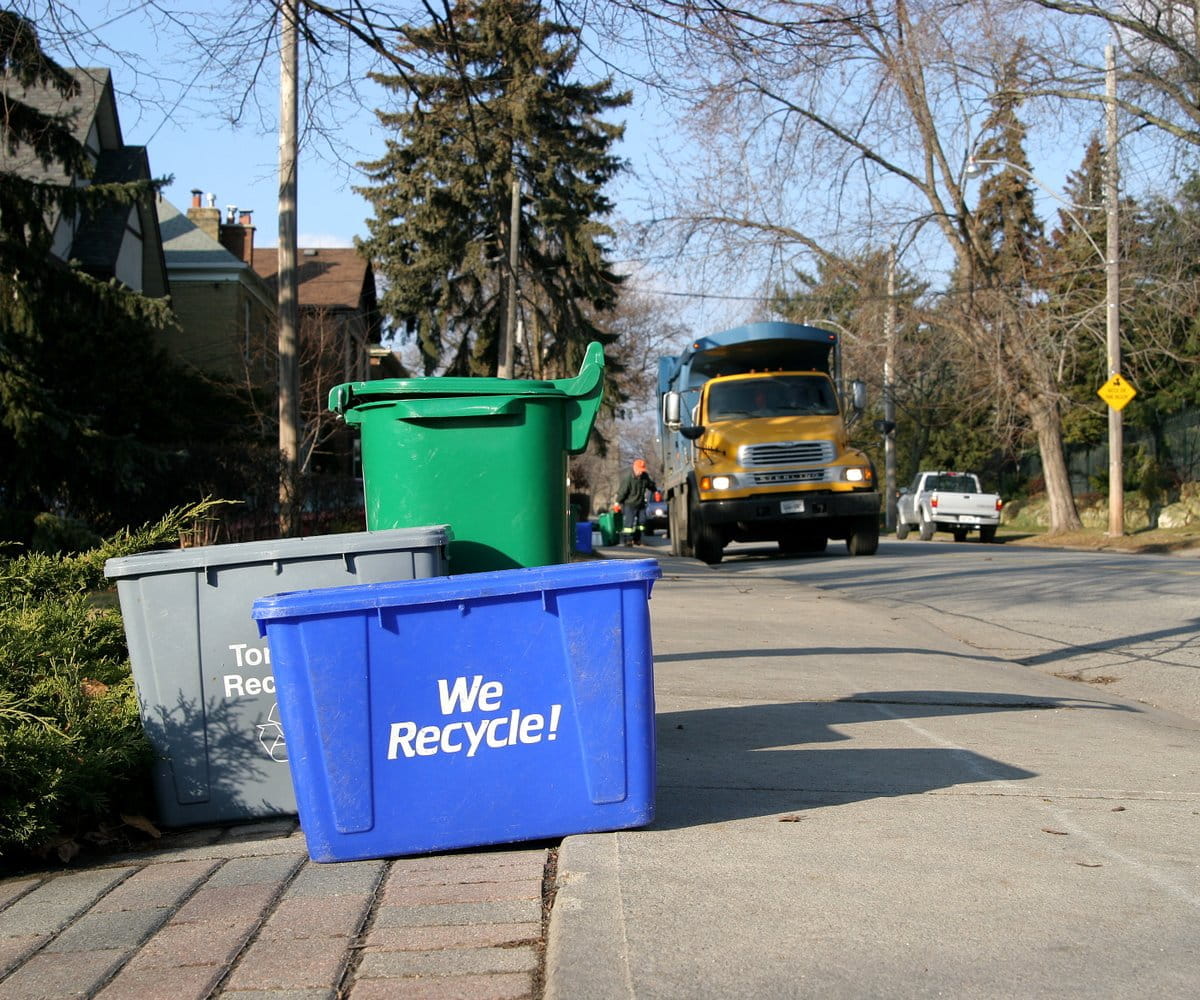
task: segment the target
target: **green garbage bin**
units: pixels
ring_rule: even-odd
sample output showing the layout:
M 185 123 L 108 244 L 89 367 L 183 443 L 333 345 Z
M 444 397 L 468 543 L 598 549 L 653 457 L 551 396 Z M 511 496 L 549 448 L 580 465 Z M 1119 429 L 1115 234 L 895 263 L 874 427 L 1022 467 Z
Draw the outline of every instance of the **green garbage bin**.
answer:
M 448 562 L 452 574 L 547 565 L 569 561 L 573 542 L 568 514 L 567 456 L 584 450 L 601 401 L 604 366 L 603 346 L 591 343 L 577 377 L 542 381 L 446 377 L 391 379 L 341 384 L 331 389 L 328 407 L 360 431 L 367 529 L 379 530 L 439 523 L 449 525 Z
M 623 526 L 622 512 L 605 511 L 598 515 L 598 524 L 601 535 L 602 544 L 608 546 L 615 545 L 619 542 Z

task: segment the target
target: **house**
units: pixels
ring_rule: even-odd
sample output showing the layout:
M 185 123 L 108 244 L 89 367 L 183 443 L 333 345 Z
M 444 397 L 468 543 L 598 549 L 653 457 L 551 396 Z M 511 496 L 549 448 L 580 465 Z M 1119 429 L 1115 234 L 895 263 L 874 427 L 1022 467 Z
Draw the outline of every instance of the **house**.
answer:
M 403 370 L 391 352 L 381 346 L 382 318 L 378 308 L 374 271 L 371 264 L 351 248 L 299 248 L 297 259 L 298 298 L 302 337 L 320 341 L 341 354 L 340 374 L 334 365 L 329 371 L 339 382 L 400 376 Z M 271 248 L 261 250 L 253 266 L 274 290 L 277 286 L 278 250 Z
M 45 167 L 26 146 L 13 153 L 0 143 L 0 170 L 54 183 L 80 185 L 148 180 L 152 177 L 145 147 L 124 144 L 109 70 L 100 68 L 73 68 L 69 70 L 80 86 L 77 94 L 65 98 L 54 89 L 38 86 L 25 88 L 10 77 L 0 77 L 3 92 L 47 115 L 67 117 L 76 139 L 84 145 L 94 166 L 91 178 L 68 177 L 59 163 Z M 152 198 L 147 197 L 131 205 L 114 205 L 92 215 L 64 213 L 56 207 L 48 221 L 53 234 L 52 255 L 63 261 L 76 261 L 85 272 L 101 280 L 116 279 L 131 289 L 156 299 L 168 295 L 169 288 L 166 267 Z
M 185 213 L 161 197 L 156 207 L 177 327 L 167 333 L 165 347 L 172 358 L 212 375 L 240 382 L 266 382 L 273 377 L 276 304 L 274 289 L 255 272 L 252 214 L 229 206 L 224 217 L 216 206 L 214 194 L 203 200 L 201 191 L 193 189 L 191 205 Z
M 382 319 L 378 306 L 373 266 L 352 248 L 300 248 L 297 255 L 297 269 L 301 365 L 301 408 L 313 450 L 310 471 L 351 477 L 358 473 L 357 436 L 327 410 L 328 392 L 333 386 L 346 382 L 398 376 L 405 373 L 392 352 L 381 345 Z M 263 248 L 255 258 L 255 270 L 275 291 L 278 279 L 278 250 Z

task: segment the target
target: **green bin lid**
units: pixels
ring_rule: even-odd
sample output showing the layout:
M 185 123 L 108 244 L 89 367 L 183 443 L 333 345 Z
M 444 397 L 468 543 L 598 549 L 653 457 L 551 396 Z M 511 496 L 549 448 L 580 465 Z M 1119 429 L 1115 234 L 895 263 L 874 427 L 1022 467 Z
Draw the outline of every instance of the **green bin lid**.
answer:
M 575 377 L 555 380 L 517 380 L 490 378 L 440 376 L 387 379 L 344 383 L 331 388 L 328 400 L 328 409 L 341 415 L 358 406 L 392 400 L 434 396 L 442 398 L 485 396 L 534 396 L 581 397 L 592 393 L 599 385 L 604 369 L 603 345 L 593 342 L 588 348 L 579 374 Z

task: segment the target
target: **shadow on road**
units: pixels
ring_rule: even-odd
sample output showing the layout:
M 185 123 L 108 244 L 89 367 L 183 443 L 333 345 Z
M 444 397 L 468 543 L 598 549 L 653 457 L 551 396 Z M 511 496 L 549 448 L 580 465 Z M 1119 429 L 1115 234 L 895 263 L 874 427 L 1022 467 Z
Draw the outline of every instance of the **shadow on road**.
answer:
M 835 749 L 812 745 L 856 740 L 838 727 L 889 724 L 899 720 L 1048 710 L 1137 711 L 1127 706 L 1073 698 L 1038 698 L 1015 694 L 962 691 L 881 691 L 859 693 L 837 701 L 736 706 L 659 714 L 657 722 L 659 796 L 655 829 L 671 829 L 800 811 L 842 803 L 916 794 L 968 784 L 1014 782 L 1036 777 L 1035 773 L 960 747 L 852 746 Z

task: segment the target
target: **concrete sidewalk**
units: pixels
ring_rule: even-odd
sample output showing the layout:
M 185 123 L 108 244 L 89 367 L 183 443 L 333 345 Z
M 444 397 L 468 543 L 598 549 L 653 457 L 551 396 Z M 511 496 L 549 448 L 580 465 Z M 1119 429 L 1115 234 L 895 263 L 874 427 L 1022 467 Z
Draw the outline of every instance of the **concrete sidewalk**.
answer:
M 0 880 L 0 998 L 65 997 L 278 1000 L 350 997 L 570 998 L 1196 996 L 1200 916 L 1200 732 L 1197 724 L 978 653 L 927 625 L 762 573 L 730 575 L 667 556 L 651 601 L 658 705 L 658 808 L 647 829 L 566 838 L 558 850 L 544 844 L 383 861 L 314 865 L 291 821 L 169 834 L 161 847 L 84 870 Z M 543 898 L 554 899 L 544 937 Z
M 880 607 L 772 578 L 769 562 L 761 572 L 727 574 L 681 560 L 667 560 L 652 599 L 658 705 L 658 811 L 647 829 L 566 839 L 558 859 L 559 889 L 550 923 L 547 998 L 918 997 L 1195 997 L 1200 987 L 1195 962 L 1200 938 L 1200 726 L 1010 662 L 953 640 L 943 631 Z

